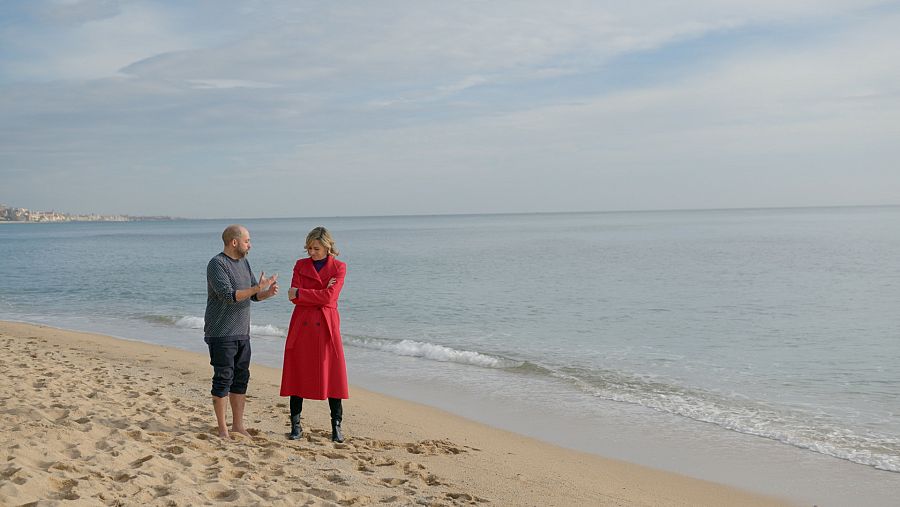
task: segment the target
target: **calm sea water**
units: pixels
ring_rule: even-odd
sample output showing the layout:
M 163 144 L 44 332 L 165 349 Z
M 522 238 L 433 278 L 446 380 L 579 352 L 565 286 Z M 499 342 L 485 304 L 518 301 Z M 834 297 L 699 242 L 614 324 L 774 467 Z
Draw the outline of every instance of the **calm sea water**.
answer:
M 888 472 L 900 472 L 900 250 L 900 207 L 852 208 L 245 220 L 254 241 L 249 259 L 255 272 L 279 273 L 285 293 L 306 232 L 317 224 L 331 228 L 350 270 L 340 305 L 352 383 L 432 402 L 465 413 L 466 396 L 477 400 L 475 412 L 506 405 L 528 406 L 543 414 L 576 415 L 590 422 L 592 415 L 619 409 L 640 412 L 642 424 L 675 420 L 697 434 L 722 430 Z M 219 234 L 228 221 L 200 221 L 2 225 L 0 231 L 0 319 L 28 321 L 99 332 L 204 351 L 202 339 L 206 261 L 221 249 Z M 254 358 L 278 367 L 292 305 L 283 297 L 253 306 Z

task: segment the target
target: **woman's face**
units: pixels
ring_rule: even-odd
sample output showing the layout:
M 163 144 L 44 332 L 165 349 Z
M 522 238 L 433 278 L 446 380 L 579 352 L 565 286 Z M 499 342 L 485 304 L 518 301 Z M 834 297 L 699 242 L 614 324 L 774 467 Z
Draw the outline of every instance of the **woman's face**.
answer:
M 313 240 L 313 241 L 305 247 L 311 259 L 315 261 L 321 260 L 327 257 L 328 251 L 321 242 L 317 240 Z

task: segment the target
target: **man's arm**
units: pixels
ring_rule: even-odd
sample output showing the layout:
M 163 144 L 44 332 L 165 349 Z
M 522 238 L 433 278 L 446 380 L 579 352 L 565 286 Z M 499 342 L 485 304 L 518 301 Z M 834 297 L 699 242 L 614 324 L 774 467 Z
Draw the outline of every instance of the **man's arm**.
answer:
M 215 293 L 217 299 L 226 303 L 235 303 L 234 299 L 235 291 L 229 278 L 226 266 L 222 264 L 218 256 L 211 259 L 207 266 L 207 280 L 209 288 Z
M 256 301 L 261 301 L 277 294 L 278 290 L 277 281 L 278 274 L 271 276 L 273 277 L 266 278 L 265 273 L 261 272 L 259 283 L 247 289 L 235 291 L 235 300 L 237 303 L 253 296 L 257 297 Z
M 261 275 L 260 281 L 249 288 L 235 290 L 232 285 L 225 266 L 217 259 L 217 258 L 213 258 L 208 265 L 207 270 L 207 274 L 208 282 L 214 292 L 218 295 L 219 299 L 227 303 L 235 303 L 243 301 L 255 295 L 257 300 L 262 300 L 277 294 L 277 274 L 272 277 L 266 278 L 264 272 Z M 254 283 L 256 281 L 251 278 Z

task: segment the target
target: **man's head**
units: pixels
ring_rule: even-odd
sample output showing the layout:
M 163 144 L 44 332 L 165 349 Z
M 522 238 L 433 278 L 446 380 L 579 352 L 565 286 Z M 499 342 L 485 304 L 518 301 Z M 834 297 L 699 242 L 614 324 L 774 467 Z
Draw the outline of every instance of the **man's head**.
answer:
M 251 246 L 249 231 L 243 226 L 236 224 L 231 224 L 223 231 L 222 236 L 225 254 L 232 258 L 239 259 L 244 257 L 249 253 Z

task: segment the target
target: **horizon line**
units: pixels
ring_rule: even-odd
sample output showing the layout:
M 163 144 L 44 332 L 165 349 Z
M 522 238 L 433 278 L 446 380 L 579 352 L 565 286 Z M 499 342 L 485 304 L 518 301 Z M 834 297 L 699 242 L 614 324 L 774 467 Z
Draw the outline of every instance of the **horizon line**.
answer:
M 395 218 L 473 216 L 537 215 L 590 214 L 595 214 L 675 212 L 743 211 L 786 210 L 819 209 L 852 208 L 873 208 L 900 207 L 900 204 L 852 204 L 848 205 L 783 206 L 770 206 L 719 208 L 674 208 L 640 209 L 590 210 L 544 211 L 477 212 L 418 213 L 381 214 L 373 215 L 336 215 L 306 216 L 276 216 L 236 217 L 176 218 L 176 220 L 250 220 L 332 218 Z

